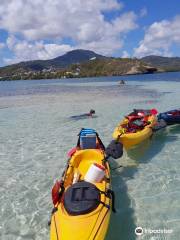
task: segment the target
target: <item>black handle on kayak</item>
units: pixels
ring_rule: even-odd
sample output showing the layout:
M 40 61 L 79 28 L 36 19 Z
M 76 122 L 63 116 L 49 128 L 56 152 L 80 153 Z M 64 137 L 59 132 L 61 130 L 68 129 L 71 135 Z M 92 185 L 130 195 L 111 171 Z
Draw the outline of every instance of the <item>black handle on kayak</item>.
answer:
M 107 192 L 111 198 L 112 202 L 112 210 L 115 214 L 116 213 L 115 204 L 115 195 L 113 190 L 109 189 L 108 188 L 108 192 Z
M 124 132 L 121 132 L 121 134 L 120 133 L 116 139 L 117 142 L 119 142 L 121 136 L 122 134 L 123 136 Z
M 100 193 L 105 195 L 107 197 L 112 200 L 112 210 L 115 214 L 116 213 L 115 206 L 115 195 L 113 190 L 109 189 L 107 189 L 106 192 L 102 191 L 100 191 Z M 110 209 L 110 205 L 105 204 L 104 202 L 100 201 L 101 205 L 102 204 L 109 209 Z

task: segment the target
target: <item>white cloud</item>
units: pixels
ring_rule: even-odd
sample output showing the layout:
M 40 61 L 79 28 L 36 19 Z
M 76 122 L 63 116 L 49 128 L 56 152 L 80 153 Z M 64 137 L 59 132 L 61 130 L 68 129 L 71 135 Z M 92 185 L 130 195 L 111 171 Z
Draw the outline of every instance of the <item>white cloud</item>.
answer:
M 136 23 L 137 15 L 133 12 L 127 12 L 118 17 L 114 20 L 112 22 L 108 22 L 102 23 L 102 25 L 100 28 L 96 23 L 95 21 L 91 26 L 89 25 L 82 25 L 82 28 L 79 37 L 79 43 L 77 47 L 79 48 L 92 50 L 98 53 L 106 55 L 111 55 L 115 52 L 116 52 L 121 48 L 123 47 L 123 43 L 124 37 L 126 33 L 137 28 L 138 26 Z
M 136 24 L 137 16 L 134 12 L 130 11 L 132 12 L 128 12 L 123 14 L 119 17 L 114 20 L 113 23 L 113 30 L 118 33 L 125 33 L 137 28 L 139 26 Z
M 175 44 L 180 44 L 180 27 L 179 29 L 180 23 L 180 15 L 178 16 L 177 16 L 173 19 L 171 21 L 165 20 L 158 22 L 153 23 L 150 27 L 146 30 L 144 38 L 139 44 L 139 47 L 135 48 L 134 51 L 134 55 L 138 57 L 140 57 L 148 55 L 157 55 L 170 56 L 172 55 L 171 50 L 172 45 Z
M 103 17 L 102 11 L 108 11 L 121 9 L 123 5 L 116 0 L 93 0 L 89 1 L 85 0 L 68 0 L 64 1 L 56 0 L 25 0 L 1 0 L 0 11 L 0 27 L 6 29 L 10 34 L 18 33 L 22 34 L 26 39 L 31 40 L 39 40 L 45 38 L 56 38 L 71 37 L 78 40 L 84 40 L 84 35 L 80 33 L 84 27 L 90 37 L 96 33 L 96 29 L 92 30 L 92 26 L 96 26 L 102 28 L 105 22 L 106 22 Z M 90 29 L 91 33 L 86 30 Z
M 36 60 L 40 59 L 44 60 L 53 58 L 63 54 L 73 49 L 70 45 L 64 44 L 47 44 L 42 41 L 37 41 L 34 43 L 30 43 L 25 40 L 21 41 L 14 37 L 15 36 L 9 36 L 7 40 L 7 45 L 12 52 L 14 52 L 14 57 L 11 59 L 4 59 L 7 64 L 15 63 L 23 61 L 32 60 Z
M 78 48 L 82 49 L 86 49 L 94 51 L 97 53 L 104 55 L 111 56 L 113 52 L 118 51 L 118 49 L 122 47 L 123 46 L 123 42 L 121 40 L 114 38 L 103 38 L 97 41 L 92 41 L 88 43 L 83 43 L 79 45 L 78 44 Z
M 20 60 L 34 59 L 42 57 L 42 59 L 46 59 L 49 57 L 56 57 L 66 49 L 67 51 L 73 47 L 67 44 L 63 44 L 63 39 L 71 39 L 75 44 L 74 48 L 82 48 L 96 51 L 105 55 L 109 55 L 119 50 L 123 45 L 123 41 L 126 34 L 137 27 L 136 21 L 138 16 L 133 12 L 126 12 L 111 20 L 107 20 L 104 16 L 104 12 L 120 10 L 123 8 L 123 4 L 117 0 L 67 0 L 63 1 L 57 0 L 7 0 L 0 0 L 0 27 L 8 32 L 10 36 L 7 41 L 7 45 L 15 55 L 13 61 Z M 45 40 L 48 40 L 49 44 L 44 44 Z M 12 36 L 18 36 L 21 41 Z
M 123 8 L 123 4 L 117 0 L 67 0 L 63 1 L 57 0 L 5 0 L 0 0 L 0 28 L 8 32 L 9 36 L 6 43 L 7 46 L 14 55 L 12 59 L 5 59 L 7 63 L 38 59 L 47 59 L 56 57 L 65 53 L 66 52 L 75 48 L 79 48 L 92 50 L 104 55 L 111 55 L 122 48 L 124 39 L 127 33 L 137 28 L 137 16 L 133 11 L 120 14 L 111 20 L 109 20 L 104 16 L 104 12 L 118 11 Z M 64 39 L 69 39 L 74 43 L 73 47 L 69 44 L 63 44 Z

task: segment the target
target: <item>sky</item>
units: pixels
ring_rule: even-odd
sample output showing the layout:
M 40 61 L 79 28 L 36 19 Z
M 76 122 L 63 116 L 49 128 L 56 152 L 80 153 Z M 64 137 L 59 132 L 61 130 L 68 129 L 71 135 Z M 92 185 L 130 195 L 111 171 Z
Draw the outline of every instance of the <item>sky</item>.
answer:
M 125 57 L 135 57 L 140 58 L 148 55 L 171 56 L 180 56 L 180 0 L 80 0 L 0 0 L 0 66 L 7 65 L 23 61 L 42 59 L 51 59 L 64 54 L 69 51 L 76 49 L 87 49 L 106 56 Z

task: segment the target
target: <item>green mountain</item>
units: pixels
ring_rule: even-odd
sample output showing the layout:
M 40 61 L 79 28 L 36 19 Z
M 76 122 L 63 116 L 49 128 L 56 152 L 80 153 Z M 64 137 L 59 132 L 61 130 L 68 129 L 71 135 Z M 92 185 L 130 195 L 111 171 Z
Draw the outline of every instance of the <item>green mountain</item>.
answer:
M 36 73 L 38 73 L 44 71 L 60 71 L 60 70 L 68 68 L 70 65 L 74 64 L 78 64 L 82 62 L 88 61 L 91 59 L 103 59 L 107 57 L 95 53 L 95 52 L 87 50 L 78 49 L 69 52 L 63 55 L 53 59 L 47 60 L 38 60 L 22 62 L 3 67 L 0 68 L 0 79 L 9 79 L 13 78 L 14 79 L 18 79 L 19 75 L 29 75 L 29 73 L 34 73 L 33 75 L 37 75 Z
M 92 58 L 96 58 L 98 59 L 105 58 L 105 57 L 88 50 L 77 49 L 69 52 L 63 55 L 53 59 L 47 60 L 38 60 L 22 62 L 8 66 L 4 67 L 7 69 L 9 68 L 12 69 L 16 69 L 18 68 L 28 70 L 36 71 L 40 71 L 44 69 L 55 68 L 62 69 L 67 67 L 71 65 L 71 64 L 80 63 L 86 61 L 87 61 Z
M 3 67 L 0 68 L 0 80 L 32 79 L 37 79 L 69 77 L 82 77 L 105 76 L 114 76 L 132 74 L 152 73 L 156 72 L 171 71 L 180 71 L 180 57 L 173 58 L 154 56 L 148 56 L 141 59 L 131 58 L 119 58 L 107 57 L 97 54 L 93 51 L 78 49 L 80 50 L 74 50 L 67 53 L 62 56 L 53 59 L 47 60 L 39 60 L 23 62 Z
M 148 56 L 141 58 L 142 61 L 146 63 L 155 67 L 159 68 L 160 71 L 180 71 L 180 57 L 166 57 L 158 56 L 150 55 L 152 56 Z
M 77 70 L 79 71 L 79 75 L 82 77 L 104 76 L 112 76 L 129 75 L 133 74 L 152 73 L 158 70 L 157 69 L 153 67 L 149 66 L 143 62 L 137 59 L 125 58 L 106 58 L 102 59 L 96 59 L 84 62 L 80 64 L 75 64 L 70 66 L 69 71 L 73 73 L 73 72 L 77 72 Z

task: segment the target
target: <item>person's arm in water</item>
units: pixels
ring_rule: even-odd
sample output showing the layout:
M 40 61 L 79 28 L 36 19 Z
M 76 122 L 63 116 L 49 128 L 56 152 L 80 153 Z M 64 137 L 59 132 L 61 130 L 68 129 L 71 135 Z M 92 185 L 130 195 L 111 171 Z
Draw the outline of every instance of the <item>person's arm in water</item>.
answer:
M 91 113 L 88 113 L 84 115 L 91 117 L 94 115 Z

